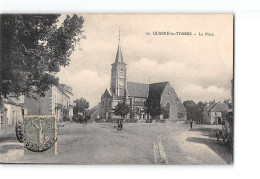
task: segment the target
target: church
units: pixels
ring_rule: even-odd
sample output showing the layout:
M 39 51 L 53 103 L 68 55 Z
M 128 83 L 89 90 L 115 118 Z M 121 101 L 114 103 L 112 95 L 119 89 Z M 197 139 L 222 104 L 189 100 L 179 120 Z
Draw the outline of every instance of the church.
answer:
M 158 107 L 162 106 L 166 108 L 169 112 L 169 120 L 186 120 L 186 111 L 182 103 L 178 97 L 174 89 L 168 81 L 149 84 L 132 82 L 127 81 L 127 64 L 124 62 L 123 55 L 120 44 L 120 34 L 119 39 L 118 47 L 115 60 L 113 64 L 111 70 L 110 89 L 105 90 L 101 97 L 101 101 L 99 109 L 99 117 L 103 119 L 107 119 L 120 118 L 113 113 L 115 107 L 118 103 L 123 102 L 127 103 L 130 107 L 130 111 L 135 111 L 127 116 L 129 118 L 141 119 L 145 120 L 149 118 L 148 114 L 144 112 L 145 102 L 148 98 L 154 100 Z

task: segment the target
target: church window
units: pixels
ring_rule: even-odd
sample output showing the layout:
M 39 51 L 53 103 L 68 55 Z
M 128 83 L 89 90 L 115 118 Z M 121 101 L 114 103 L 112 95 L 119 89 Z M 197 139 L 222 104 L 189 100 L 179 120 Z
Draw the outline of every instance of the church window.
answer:
M 166 108 L 167 112 L 168 110 L 170 114 L 170 105 L 171 104 L 167 103 Z
M 124 72 L 122 68 L 121 68 L 119 73 L 120 77 L 123 77 L 124 76 Z

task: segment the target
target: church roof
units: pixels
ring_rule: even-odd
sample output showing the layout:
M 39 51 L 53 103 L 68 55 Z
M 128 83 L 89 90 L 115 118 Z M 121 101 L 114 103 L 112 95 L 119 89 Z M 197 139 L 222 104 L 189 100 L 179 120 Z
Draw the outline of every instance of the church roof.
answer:
M 128 96 L 136 97 L 147 98 L 148 96 L 148 84 L 140 83 L 131 82 L 127 82 L 127 86 Z
M 112 96 L 111 92 L 107 89 L 106 89 L 103 95 L 102 96 L 102 97 L 107 98 L 111 98 Z
M 122 51 L 119 43 L 118 46 L 116 57 L 115 62 L 116 63 L 123 63 L 123 58 Z
M 149 91 L 150 95 L 154 95 L 153 96 L 155 95 L 159 97 L 161 96 L 166 86 L 169 82 L 167 80 L 166 82 L 154 83 L 149 85 Z
M 149 89 L 149 94 L 155 97 L 160 97 L 162 94 L 166 86 L 169 82 L 167 80 L 166 82 L 154 83 L 147 85 L 149 84 L 139 83 L 131 82 L 127 82 L 127 86 L 128 96 L 136 97 L 147 98 L 148 96 L 148 91 Z

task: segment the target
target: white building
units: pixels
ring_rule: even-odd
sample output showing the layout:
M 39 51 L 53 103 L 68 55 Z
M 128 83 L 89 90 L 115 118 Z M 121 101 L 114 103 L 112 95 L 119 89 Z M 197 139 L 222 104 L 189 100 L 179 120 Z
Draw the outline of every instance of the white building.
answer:
M 18 121 L 22 121 L 23 115 L 26 114 L 27 114 L 27 110 L 23 108 L 24 106 L 24 96 L 17 97 L 14 95 L 9 95 L 8 98 L 1 98 L 0 107 L 1 111 L 0 112 L 0 119 L 1 117 L 0 126 L 0 131 L 1 135 L 5 135 L 16 132 L 15 131 L 15 126 Z
M 65 120 L 73 117 L 73 108 L 74 104 L 72 100 L 73 93 L 72 92 L 72 88 L 69 86 L 63 84 L 59 84 L 56 86 L 52 86 L 50 90 L 49 90 L 45 93 L 45 97 L 41 97 L 37 95 L 35 95 L 37 100 L 33 99 L 25 98 L 25 106 L 27 110 L 28 108 L 28 115 L 57 115 L 57 117 L 58 121 Z
M 209 106 L 207 107 L 206 108 L 204 112 L 203 123 L 208 124 L 222 124 L 223 119 L 224 121 L 225 116 L 224 116 L 226 113 L 228 109 L 228 106 L 226 104 L 222 103 L 218 102 L 220 103 L 213 103 Z

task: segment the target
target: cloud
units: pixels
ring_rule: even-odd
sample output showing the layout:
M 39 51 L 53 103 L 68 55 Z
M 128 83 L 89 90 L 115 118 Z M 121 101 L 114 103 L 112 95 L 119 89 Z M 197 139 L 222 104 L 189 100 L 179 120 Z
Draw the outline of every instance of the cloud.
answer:
M 207 68 L 199 68 L 192 66 L 187 65 L 183 63 L 176 61 L 169 61 L 160 64 L 156 61 L 146 58 L 142 58 L 138 61 L 133 62 L 128 65 L 128 79 L 131 81 L 149 83 L 149 77 L 150 79 L 150 83 L 165 81 L 169 81 L 174 88 L 180 98 L 184 100 L 193 99 L 197 101 L 202 100 L 215 99 L 229 98 L 226 92 L 230 89 L 230 80 L 232 79 L 232 75 L 222 75 L 226 72 L 221 68 L 213 68 L 215 69 Z M 203 89 L 208 89 L 203 91 L 207 95 L 196 94 L 193 92 L 189 94 L 188 90 L 191 84 L 195 84 L 190 88 L 191 90 L 197 87 L 201 87 L 200 92 Z M 223 96 L 218 96 L 215 94 L 223 94 Z M 190 95 L 194 93 L 194 96 Z M 218 92 L 216 91 L 221 90 Z
M 118 42 L 118 27 L 121 26 L 121 47 L 125 63 L 127 63 L 127 80 L 142 83 L 169 81 L 176 91 L 179 97 L 183 100 L 196 100 L 194 101 L 213 99 L 219 100 L 228 97 L 231 86 L 230 82 L 233 76 L 233 35 L 232 17 L 228 18 L 224 15 L 156 15 L 144 14 L 134 15 L 124 14 L 120 15 L 112 14 L 108 15 L 100 14 L 87 14 L 83 15 L 85 20 L 84 27 L 84 34 L 87 38 L 81 40 L 71 57 L 71 63 L 58 74 L 61 82 L 72 86 L 76 98 L 83 97 L 90 101 L 92 106 L 99 102 L 101 95 L 105 89 L 110 87 L 109 80 L 110 82 L 111 65 L 115 59 Z M 194 33 L 203 32 L 215 32 L 214 37 L 184 36 L 147 36 L 146 32 L 152 32 L 154 31 L 190 31 Z
M 106 75 L 98 75 L 98 73 L 94 71 L 89 70 L 85 70 L 75 73 L 71 73 L 64 69 L 59 73 L 59 76 L 60 82 L 68 85 L 72 86 L 74 95 L 73 97 L 74 99 L 78 99 L 82 97 L 89 101 L 91 107 L 95 106 L 100 100 L 102 94 L 105 90 L 105 89 L 109 87 L 110 80 L 110 76 Z
M 187 65 L 177 61 L 168 61 L 164 63 L 158 63 L 157 61 L 146 58 L 142 58 L 137 61 L 133 61 L 127 65 L 127 77 L 128 81 L 144 83 L 152 83 L 165 81 L 169 81 L 174 88 L 178 96 L 183 100 L 205 101 L 212 100 L 222 101 L 225 99 L 230 99 L 230 80 L 232 76 L 227 77 L 219 72 L 222 70 L 218 69 L 216 70 L 220 73 L 212 73 L 212 69 L 202 69 Z M 87 69 L 76 72 L 69 70 L 74 66 L 70 66 L 66 68 L 63 68 L 59 74 L 60 82 L 72 86 L 75 100 L 81 97 L 86 98 L 90 103 L 92 107 L 100 101 L 101 94 L 105 91 L 105 89 L 110 87 L 110 73 L 106 73 L 100 74 L 96 71 Z M 111 67 L 107 65 L 108 71 L 110 72 Z M 216 84 L 220 84 L 219 88 Z
M 192 99 L 197 102 L 202 100 L 203 99 L 205 101 L 210 101 L 215 100 L 221 102 L 226 99 L 230 99 L 231 95 L 231 91 L 225 89 L 220 87 L 214 86 L 210 86 L 206 88 L 203 88 L 202 86 L 190 84 L 184 87 L 183 92 L 185 95 L 187 99 Z

